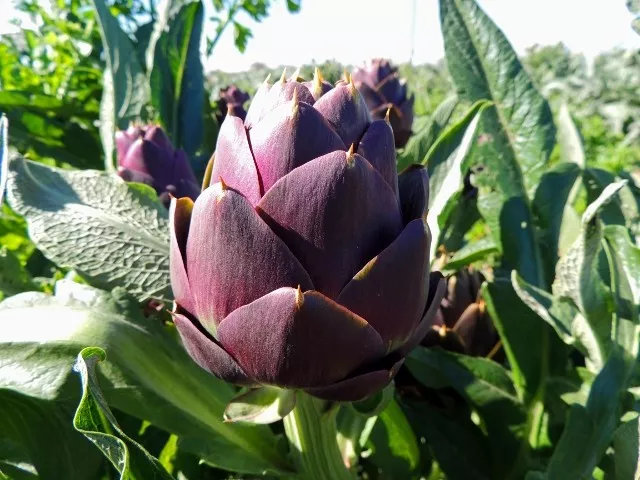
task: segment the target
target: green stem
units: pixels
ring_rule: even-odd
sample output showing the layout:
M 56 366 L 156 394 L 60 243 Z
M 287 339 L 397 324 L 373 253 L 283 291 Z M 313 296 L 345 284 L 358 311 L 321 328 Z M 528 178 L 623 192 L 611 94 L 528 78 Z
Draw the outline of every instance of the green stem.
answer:
M 297 392 L 296 406 L 291 413 L 284 418 L 285 431 L 290 444 L 291 452 L 298 471 L 298 478 L 302 480 L 355 480 L 355 475 L 348 470 L 344 463 L 338 446 L 337 439 L 336 421 L 337 409 L 335 408 L 325 412 L 326 402 L 312 397 L 302 392 Z

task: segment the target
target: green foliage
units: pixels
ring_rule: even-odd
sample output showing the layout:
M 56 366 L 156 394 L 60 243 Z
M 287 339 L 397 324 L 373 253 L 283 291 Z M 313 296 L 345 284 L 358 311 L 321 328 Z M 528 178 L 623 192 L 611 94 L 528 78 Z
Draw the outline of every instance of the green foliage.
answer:
M 96 285 L 105 288 L 122 286 L 142 300 L 151 298 L 170 299 L 171 295 L 168 283 L 168 250 L 169 246 L 167 213 L 150 187 L 140 184 L 127 184 L 115 175 L 94 171 L 68 171 L 55 169 L 17 157 L 12 160 L 7 194 L 10 205 L 27 219 L 30 237 L 47 257 L 61 266 L 73 268 Z
M 471 266 L 486 277 L 475 306 L 491 319 L 501 341 L 486 359 L 420 346 L 409 355 L 394 382 L 373 397 L 351 404 L 331 404 L 288 389 L 256 385 L 234 388 L 201 369 L 186 355 L 170 316 L 168 213 L 148 186 L 126 183 L 115 175 L 114 132 L 138 121 L 160 122 L 175 145 L 185 150 L 199 175 L 214 151 L 218 127 L 209 100 L 230 82 L 251 93 L 268 74 L 277 79 L 283 70 L 259 63 L 242 73 L 204 72 L 201 45 L 212 55 L 222 34 L 230 29 L 241 52 L 252 38 L 251 23 L 265 21 L 274 2 L 266 0 L 53 0 L 49 8 L 34 0 L 18 0 L 18 9 L 31 15 L 37 27 L 3 39 L 0 50 L 0 191 L 7 199 L 0 212 L 0 462 L 0 479 L 184 478 L 190 480 L 300 476 L 301 451 L 327 450 L 363 478 L 531 479 L 636 478 L 639 470 L 640 332 L 640 51 L 611 50 L 597 57 L 592 67 L 562 44 L 532 47 L 519 59 L 503 33 L 473 0 L 439 0 L 446 59 L 433 65 L 399 65 L 415 101 L 414 137 L 397 155 L 399 171 L 415 163 L 426 165 L 430 176 L 429 226 L 432 234 L 433 267 L 448 275 Z M 333 84 L 352 66 L 330 61 L 302 66 L 301 75 L 309 79 L 316 65 Z M 298 407 L 314 414 L 308 432 L 291 432 Z M 287 11 L 296 13 L 304 2 L 286 0 Z M 627 1 L 630 12 L 638 16 L 637 2 Z

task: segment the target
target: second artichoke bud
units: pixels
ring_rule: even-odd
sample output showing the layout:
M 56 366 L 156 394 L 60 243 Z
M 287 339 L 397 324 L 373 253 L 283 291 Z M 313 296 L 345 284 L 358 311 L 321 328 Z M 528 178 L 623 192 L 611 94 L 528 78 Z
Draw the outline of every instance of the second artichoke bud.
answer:
M 447 280 L 447 291 L 439 309 L 433 326 L 422 341 L 422 345 L 427 347 L 438 346 L 448 350 L 473 356 L 493 357 L 500 351 L 500 339 L 486 308 L 484 301 L 480 297 L 480 289 L 484 279 L 481 273 L 472 269 L 464 269 L 451 276 Z
M 406 82 L 400 79 L 397 69 L 388 60 L 380 59 L 373 59 L 363 68 L 356 69 L 353 74 L 353 79 L 357 87 L 361 92 L 374 119 L 383 119 L 389 110 L 389 118 L 394 134 L 396 147 L 400 148 L 405 146 L 412 133 L 414 96 L 408 94 Z
M 339 82 L 333 87 L 318 75 L 309 83 L 297 77 L 260 86 L 244 120 L 229 114 L 221 126 L 214 158 L 208 171 L 215 184 L 205 189 L 195 203 L 188 199 L 174 199 L 170 212 L 171 236 L 171 280 L 176 302 L 174 320 L 188 352 L 201 367 L 227 381 L 249 385 L 270 385 L 301 390 L 326 400 L 355 401 L 381 390 L 394 377 L 408 352 L 420 342 L 431 326 L 445 286 L 440 273 L 430 273 L 429 248 L 431 237 L 425 218 L 428 201 L 428 179 L 424 168 L 415 166 L 397 177 L 393 132 L 386 120 L 371 121 L 366 104 L 352 82 Z
M 230 110 L 231 114 L 244 120 L 246 116 L 244 105 L 250 98 L 248 94 L 240 89 L 235 85 L 231 85 L 220 89 L 217 104 L 216 119 L 220 125 Z
M 148 184 L 154 188 L 164 203 L 168 205 L 169 199 L 169 194 L 179 197 L 187 197 L 194 199 L 199 195 L 200 188 L 188 160 L 186 153 L 181 149 L 176 150 L 169 139 L 161 128 L 153 125 L 145 126 L 132 125 L 125 131 L 118 131 L 115 136 L 116 144 L 119 176 L 128 181 Z

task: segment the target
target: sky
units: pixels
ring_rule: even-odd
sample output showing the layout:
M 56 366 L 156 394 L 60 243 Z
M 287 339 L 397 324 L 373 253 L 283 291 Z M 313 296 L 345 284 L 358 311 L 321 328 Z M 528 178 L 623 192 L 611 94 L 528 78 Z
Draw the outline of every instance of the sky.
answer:
M 287 13 L 285 0 L 273 0 L 270 16 L 258 25 L 246 17 L 239 18 L 254 31 L 245 52 L 241 54 L 234 46 L 232 29 L 226 31 L 206 65 L 207 69 L 218 69 L 231 72 L 245 70 L 255 62 L 261 62 L 273 67 L 283 64 L 292 65 L 336 60 L 344 64 L 358 65 L 372 57 L 386 57 L 396 62 L 433 63 L 443 57 L 444 51 L 438 16 L 438 0 L 326 0 L 302 0 L 302 9 L 296 14 Z M 574 52 L 584 54 L 589 60 L 603 51 L 616 47 L 640 48 L 640 37 L 631 28 L 632 17 L 625 5 L 625 0 L 477 0 L 480 5 L 501 28 L 519 53 L 536 43 L 542 45 L 563 42 Z M 7 28 L 8 19 L 13 16 L 4 14 L 0 20 L 0 33 Z M 212 5 L 206 0 L 205 6 Z

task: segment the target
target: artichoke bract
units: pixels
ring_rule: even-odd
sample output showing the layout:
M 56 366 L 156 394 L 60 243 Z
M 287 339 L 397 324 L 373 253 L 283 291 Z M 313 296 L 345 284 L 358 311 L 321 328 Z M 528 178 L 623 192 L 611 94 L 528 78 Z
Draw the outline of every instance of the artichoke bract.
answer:
M 396 147 L 400 148 L 405 146 L 412 133 L 414 96 L 408 94 L 406 80 L 400 79 L 397 69 L 387 59 L 373 59 L 362 68 L 356 69 L 353 74 L 353 80 L 363 96 L 373 119 L 383 119 L 390 107 L 390 120 L 394 134 Z
M 244 105 L 250 98 L 248 94 L 240 89 L 235 85 L 231 85 L 220 89 L 217 105 L 218 109 L 216 117 L 220 125 L 229 111 L 231 114 L 244 120 L 246 116 Z
M 494 357 L 500 352 L 500 340 L 484 302 L 480 296 L 480 291 L 484 278 L 482 274 L 476 270 L 469 268 L 458 272 L 447 279 L 447 291 L 438 311 L 433 325 L 421 343 L 426 347 L 439 346 L 448 350 L 473 356 Z
M 251 103 L 245 122 L 229 114 L 221 127 L 209 177 L 218 182 L 205 189 L 197 200 L 174 199 L 170 208 L 171 242 L 171 281 L 175 299 L 174 320 L 187 351 L 202 368 L 229 382 L 250 385 L 269 385 L 303 390 L 319 398 L 340 401 L 359 400 L 389 384 L 408 352 L 418 344 L 430 327 L 446 285 L 439 273 L 430 274 L 429 247 L 431 239 L 425 218 L 428 201 L 428 182 L 426 170 L 416 165 L 397 177 L 393 133 L 386 120 L 371 121 L 365 103 L 352 82 L 338 82 L 334 88 L 317 74 L 312 82 L 286 80 L 284 76 L 272 86 L 265 81 Z
M 119 176 L 127 181 L 144 183 L 153 187 L 164 202 L 168 204 L 170 195 L 195 199 L 200 192 L 200 187 L 189 163 L 186 153 L 181 149 L 176 150 L 162 128 L 152 125 L 146 126 L 132 125 L 125 131 L 118 131 L 115 136 L 116 144 Z

